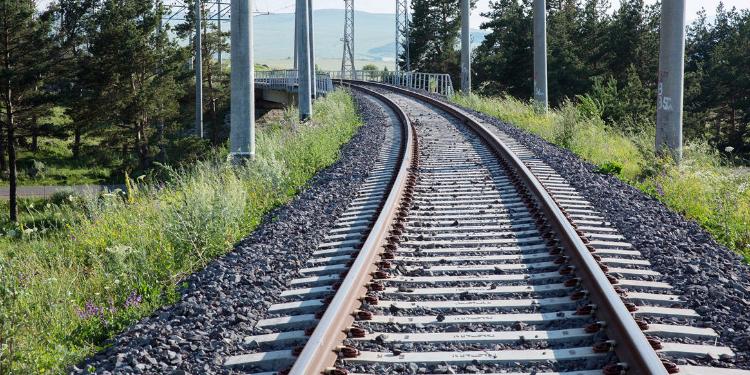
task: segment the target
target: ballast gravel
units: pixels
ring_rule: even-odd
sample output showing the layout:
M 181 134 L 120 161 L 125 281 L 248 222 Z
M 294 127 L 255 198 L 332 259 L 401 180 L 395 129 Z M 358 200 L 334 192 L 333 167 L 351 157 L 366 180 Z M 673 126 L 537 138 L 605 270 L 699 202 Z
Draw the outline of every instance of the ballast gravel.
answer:
M 259 228 L 237 245 L 234 250 L 183 281 L 189 286 L 182 290 L 179 302 L 160 309 L 150 316 L 141 320 L 113 339 L 109 348 L 70 369 L 71 374 L 89 373 L 104 374 L 210 374 L 234 372 L 222 366 L 226 356 L 243 354 L 241 346 L 244 337 L 254 334 L 254 326 L 265 314 L 271 304 L 281 302 L 279 296 L 300 269 L 338 217 L 352 200 L 374 164 L 384 140 L 386 127 L 390 125 L 386 114 L 366 97 L 354 92 L 355 101 L 364 124 L 350 142 L 343 147 L 339 161 L 316 175 L 305 190 L 290 203 L 268 214 Z
M 703 326 L 713 328 L 720 336 L 716 344 L 730 347 L 737 355 L 733 358 L 723 358 L 714 363 L 719 366 L 750 369 L 750 267 L 743 263 L 742 257 L 716 242 L 714 238 L 696 223 L 671 210 L 658 201 L 613 176 L 597 173 L 597 167 L 584 161 L 571 152 L 491 116 L 464 108 L 468 112 L 511 136 L 534 153 L 563 177 L 616 227 L 652 265 L 652 269 L 664 275 L 659 281 L 667 282 L 674 287 L 673 294 L 682 295 L 687 303 L 684 307 L 696 310 L 701 316 Z

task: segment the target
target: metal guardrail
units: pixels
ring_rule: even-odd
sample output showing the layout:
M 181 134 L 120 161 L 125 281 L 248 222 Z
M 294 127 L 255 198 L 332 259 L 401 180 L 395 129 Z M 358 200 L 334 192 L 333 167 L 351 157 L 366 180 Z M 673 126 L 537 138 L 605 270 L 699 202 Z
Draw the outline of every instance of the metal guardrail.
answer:
M 255 85 L 260 87 L 286 91 L 296 93 L 299 88 L 299 75 L 297 70 L 271 70 L 269 71 L 255 71 Z M 334 90 L 331 74 L 327 73 L 316 73 L 316 86 L 318 94 L 326 94 Z
M 449 74 L 428 73 L 414 72 L 394 72 L 376 71 L 358 70 L 347 74 L 343 74 L 339 71 L 327 72 L 334 79 L 347 79 L 372 82 L 384 83 L 437 94 L 448 97 L 454 95 L 454 90 L 451 78 Z
M 446 74 L 413 72 L 393 72 L 358 70 L 344 75 L 341 71 L 320 72 L 316 73 L 316 87 L 318 93 L 325 94 L 333 90 L 333 79 L 347 79 L 371 82 L 384 83 L 407 88 L 429 92 L 448 97 L 455 93 L 450 75 Z M 268 71 L 255 71 L 255 82 L 256 86 L 296 93 L 298 89 L 299 75 L 297 70 L 272 70 Z

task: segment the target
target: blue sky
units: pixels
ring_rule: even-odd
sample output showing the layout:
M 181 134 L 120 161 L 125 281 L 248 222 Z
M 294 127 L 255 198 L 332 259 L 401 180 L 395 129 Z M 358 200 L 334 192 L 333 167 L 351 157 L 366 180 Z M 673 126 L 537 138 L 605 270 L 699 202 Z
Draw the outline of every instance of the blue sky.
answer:
M 395 0 L 355 0 L 355 9 L 365 11 L 377 13 L 395 13 Z M 295 0 L 255 0 L 256 9 L 260 11 L 283 12 L 293 12 Z M 687 17 L 688 23 L 695 19 L 697 12 L 704 6 L 707 11 L 710 18 L 720 1 L 721 0 L 687 0 Z M 479 0 L 477 9 L 472 16 L 472 27 L 478 28 L 483 20 L 479 13 L 486 11 L 489 7 L 490 0 Z M 334 8 L 343 8 L 343 0 L 313 0 L 315 9 Z M 723 0 L 724 4 L 729 8 L 733 6 L 739 9 L 750 9 L 750 0 Z M 647 3 L 655 3 L 657 0 L 646 0 Z M 618 4 L 618 0 L 612 0 L 611 4 Z
M 395 13 L 395 0 L 355 0 L 355 9 L 375 13 Z M 261 11 L 268 11 L 276 13 L 289 13 L 294 11 L 294 6 L 295 0 L 254 0 L 256 10 Z M 703 7 L 705 7 L 710 18 L 714 13 L 714 10 L 721 0 L 687 0 L 687 17 L 688 23 L 695 19 L 697 12 Z M 474 13 L 471 19 L 472 27 L 477 28 L 481 24 L 483 20 L 479 13 L 488 9 L 490 0 L 479 0 L 477 9 Z M 315 9 L 320 9 L 343 8 L 343 0 L 313 0 Z M 723 0 L 724 4 L 729 8 L 733 6 L 739 9 L 750 9 L 750 0 Z M 46 6 L 51 0 L 38 0 L 39 6 Z M 647 3 L 653 3 L 657 0 L 646 0 Z M 617 4 L 618 0 L 612 0 L 612 4 Z

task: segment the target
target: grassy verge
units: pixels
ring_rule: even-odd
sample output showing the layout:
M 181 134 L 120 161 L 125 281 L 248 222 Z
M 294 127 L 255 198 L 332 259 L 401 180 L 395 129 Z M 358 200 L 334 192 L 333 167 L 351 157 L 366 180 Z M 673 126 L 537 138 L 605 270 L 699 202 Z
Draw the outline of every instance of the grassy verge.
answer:
M 690 219 L 696 220 L 720 242 L 750 260 L 750 175 L 730 166 L 715 150 L 700 142 L 689 143 L 685 146 L 683 163 L 678 166 L 665 160 L 660 160 L 655 156 L 653 142 L 653 131 L 640 134 L 626 135 L 606 125 L 599 117 L 582 107 L 569 103 L 544 115 L 537 114 L 531 105 L 512 98 L 492 98 L 473 96 L 454 96 L 456 103 L 500 119 L 540 136 L 546 140 L 569 149 L 584 159 L 600 167 L 601 172 L 614 174 Z
M 32 227 L 6 228 L 0 238 L 0 373 L 61 373 L 70 365 L 101 348 L 102 342 L 139 318 L 149 314 L 159 306 L 175 301 L 181 278 L 203 267 L 212 259 L 227 252 L 241 238 L 253 230 L 269 210 L 292 199 L 315 173 L 336 161 L 341 146 L 350 139 L 360 125 L 352 99 L 344 92 L 336 92 L 314 103 L 316 123 L 299 125 L 293 119 L 297 114 L 290 111 L 282 122 L 259 128 L 257 138 L 257 160 L 246 166 L 232 169 L 219 157 L 184 170 L 163 169 L 164 180 L 158 190 L 147 177 L 129 180 L 127 192 L 91 198 L 58 197 L 56 202 L 38 202 L 27 214 L 54 218 Z
M 94 166 L 102 164 L 90 154 L 82 155 L 77 159 L 73 158 L 71 149 L 73 140 L 63 140 L 44 137 L 39 138 L 39 148 L 36 152 L 24 148 L 18 154 L 19 185 L 82 185 L 106 183 L 111 178 L 112 167 Z M 87 138 L 84 148 L 94 147 L 94 140 Z M 0 180 L 0 186 L 6 186 L 10 183 L 6 180 Z

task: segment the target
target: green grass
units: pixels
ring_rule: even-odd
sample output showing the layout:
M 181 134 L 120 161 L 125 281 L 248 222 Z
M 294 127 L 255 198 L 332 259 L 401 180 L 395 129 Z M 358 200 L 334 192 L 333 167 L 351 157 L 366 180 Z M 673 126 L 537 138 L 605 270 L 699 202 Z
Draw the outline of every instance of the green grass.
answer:
M 71 149 L 72 140 L 64 140 L 43 137 L 39 138 L 39 151 L 32 151 L 25 148 L 18 153 L 18 176 L 20 185 L 76 185 L 101 184 L 109 181 L 112 173 L 112 168 L 105 166 L 92 166 L 98 164 L 90 155 L 83 155 L 78 159 L 74 159 Z M 41 175 L 33 176 L 28 173 L 35 161 L 40 162 L 45 166 Z M 84 147 L 93 147 L 93 140 L 87 138 Z M 0 185 L 7 186 L 8 180 L 0 180 Z
M 63 373 L 66 367 L 101 349 L 103 342 L 137 319 L 149 314 L 158 307 L 175 301 L 179 293 L 180 280 L 232 248 L 235 243 L 258 226 L 264 214 L 293 198 L 315 173 L 336 161 L 341 146 L 350 139 L 360 125 L 353 102 L 347 93 L 338 91 L 314 103 L 315 123 L 296 124 L 296 113 L 289 111 L 281 122 L 259 128 L 257 138 L 257 159 L 249 165 L 233 168 L 220 157 L 183 170 L 164 169 L 165 185 L 157 191 L 145 177 L 129 180 L 125 192 L 93 198 L 57 197 L 55 203 L 37 202 L 43 206 L 30 209 L 32 215 L 39 211 L 56 221 L 48 226 L 5 228 L 0 239 L 0 373 Z
M 474 95 L 452 97 L 456 103 L 500 119 L 539 136 L 550 142 L 569 149 L 584 159 L 600 167 L 601 172 L 614 174 L 624 181 L 640 189 L 686 217 L 695 220 L 721 243 L 745 257 L 746 261 L 750 261 L 750 175 L 730 166 L 717 151 L 700 142 L 687 143 L 684 149 L 684 159 L 680 165 L 657 158 L 654 151 L 652 127 L 641 134 L 624 134 L 606 125 L 602 120 L 585 109 L 572 103 L 566 103 L 560 108 L 544 114 L 537 114 L 531 105 L 513 98 L 484 97 Z
M 113 168 L 117 170 L 117 166 L 105 165 L 95 156 L 100 153 L 99 139 L 92 137 L 83 137 L 81 147 L 82 151 L 78 158 L 74 158 L 72 151 L 73 138 L 63 139 L 41 136 L 38 140 L 38 151 L 32 151 L 30 145 L 17 146 L 18 170 L 18 181 L 20 185 L 75 185 L 98 184 L 110 182 Z M 53 107 L 48 116 L 40 119 L 40 125 L 47 127 L 58 128 L 70 125 L 71 120 L 65 113 L 65 109 L 61 107 Z M 0 186 L 7 186 L 9 183 L 6 176 L 0 178 Z M 42 173 L 30 173 L 35 165 Z M 23 140 L 30 143 L 32 139 L 27 137 Z

